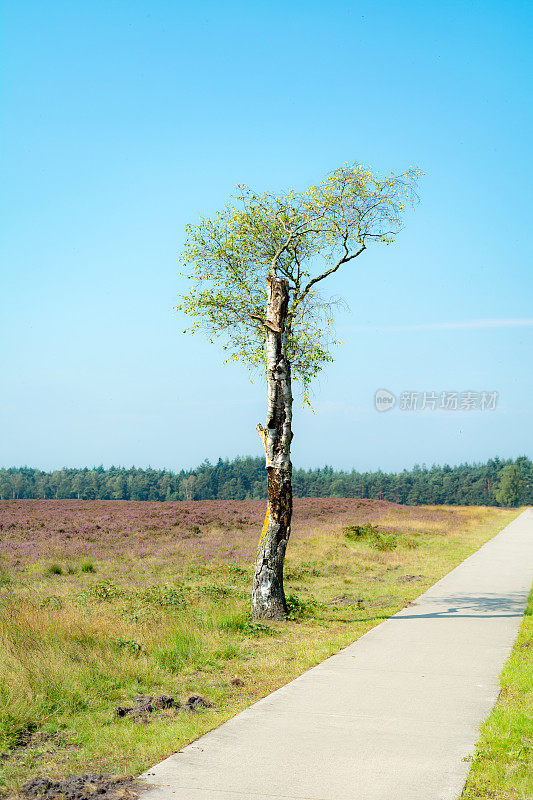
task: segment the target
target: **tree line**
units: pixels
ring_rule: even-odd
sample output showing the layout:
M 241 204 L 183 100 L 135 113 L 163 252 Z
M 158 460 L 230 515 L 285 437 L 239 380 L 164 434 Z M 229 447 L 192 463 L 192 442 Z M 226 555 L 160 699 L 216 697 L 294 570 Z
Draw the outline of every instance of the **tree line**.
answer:
M 265 499 L 267 495 L 267 483 L 263 457 L 239 457 L 232 460 L 220 460 L 212 465 L 207 459 L 198 468 L 176 472 L 165 470 L 115 467 L 67 468 L 48 472 L 29 467 L 0 468 L 0 499 L 56 499 L 152 501 L 226 499 L 234 500 Z M 515 460 L 494 458 L 482 463 L 425 467 L 417 465 L 411 469 L 395 473 L 346 471 L 336 470 L 328 466 L 315 469 L 295 469 L 293 473 L 294 497 L 332 497 L 380 499 L 408 505 L 424 504 L 477 505 L 533 505 L 533 462 L 523 455 Z

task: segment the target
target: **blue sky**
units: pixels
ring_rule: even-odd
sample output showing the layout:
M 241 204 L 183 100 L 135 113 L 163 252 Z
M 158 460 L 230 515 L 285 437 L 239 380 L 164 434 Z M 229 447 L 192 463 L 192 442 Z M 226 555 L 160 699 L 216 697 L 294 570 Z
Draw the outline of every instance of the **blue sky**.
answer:
M 303 189 L 346 161 L 364 163 L 379 171 L 401 171 L 413 163 L 425 171 L 420 202 L 394 247 L 374 247 L 330 281 L 329 291 L 346 299 L 351 311 L 338 315 L 338 334 L 343 343 L 314 387 L 314 413 L 298 408 L 295 415 L 294 463 L 300 467 L 327 464 L 345 468 L 397 470 L 418 463 L 452 463 L 533 454 L 532 296 L 530 225 L 531 185 L 531 40 L 533 7 L 525 2 L 235 2 L 32 2 L 4 0 L 2 12 L 2 110 L 0 464 L 50 468 L 91 464 L 149 465 L 174 469 L 221 457 L 261 453 L 254 425 L 265 418 L 262 380 L 251 381 L 242 366 L 223 366 L 221 351 L 201 339 L 182 336 L 183 323 L 171 309 L 181 288 L 176 261 L 186 225 L 224 205 L 238 182 L 263 190 Z M 499 391 L 499 404 L 495 411 L 375 411 L 372 398 L 379 387 L 393 391 Z

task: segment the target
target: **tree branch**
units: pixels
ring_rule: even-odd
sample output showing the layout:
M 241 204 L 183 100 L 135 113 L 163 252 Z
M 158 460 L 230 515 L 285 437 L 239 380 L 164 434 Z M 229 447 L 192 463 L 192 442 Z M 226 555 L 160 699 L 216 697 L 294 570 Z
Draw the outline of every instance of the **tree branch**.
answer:
M 301 301 L 315 284 L 337 271 L 341 265 L 350 261 L 358 256 L 366 249 L 366 245 L 363 243 L 359 250 L 350 255 L 346 243 L 347 236 L 346 235 L 344 242 L 345 255 L 336 263 L 336 265 L 317 277 L 312 279 L 307 285 L 300 296 Z
M 250 312 L 249 317 L 252 319 L 257 321 L 266 328 L 274 332 L 279 333 L 280 329 L 271 324 L 269 321 L 264 319 L 258 315 L 252 314 Z

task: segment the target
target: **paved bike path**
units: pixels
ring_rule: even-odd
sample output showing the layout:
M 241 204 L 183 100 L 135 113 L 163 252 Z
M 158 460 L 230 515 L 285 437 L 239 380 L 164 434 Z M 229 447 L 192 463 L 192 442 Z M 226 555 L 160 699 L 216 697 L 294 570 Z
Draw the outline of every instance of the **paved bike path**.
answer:
M 406 608 L 366 633 L 362 638 L 143 774 L 140 778 L 152 785 L 140 800 L 456 800 L 462 791 L 470 765 L 462 759 L 474 751 L 481 724 L 489 714 L 499 694 L 499 674 L 510 653 L 524 611 L 533 578 L 533 510 L 529 509 Z

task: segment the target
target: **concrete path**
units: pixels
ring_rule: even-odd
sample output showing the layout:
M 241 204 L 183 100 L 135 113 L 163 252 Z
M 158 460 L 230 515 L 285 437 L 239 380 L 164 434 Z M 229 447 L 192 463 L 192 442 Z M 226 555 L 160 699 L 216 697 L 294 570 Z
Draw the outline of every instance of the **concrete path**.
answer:
M 498 676 L 515 640 L 533 578 L 533 510 L 528 510 L 401 612 L 369 631 L 362 638 L 142 775 L 142 779 L 153 785 L 141 800 L 389 800 L 455 800 L 462 791 L 470 765 L 461 759 L 474 751 L 481 724 L 489 714 L 499 694 Z

